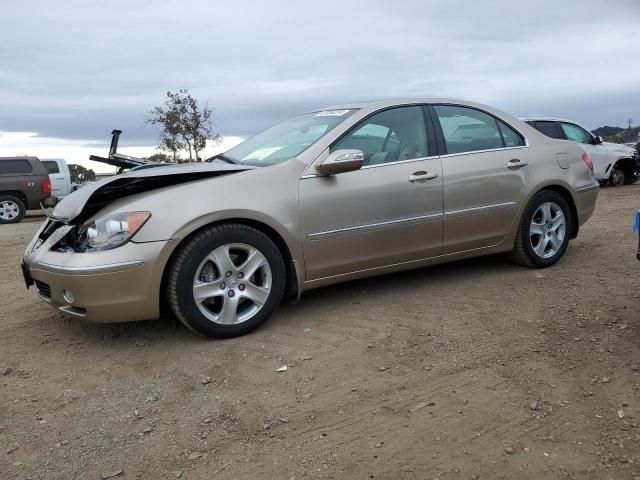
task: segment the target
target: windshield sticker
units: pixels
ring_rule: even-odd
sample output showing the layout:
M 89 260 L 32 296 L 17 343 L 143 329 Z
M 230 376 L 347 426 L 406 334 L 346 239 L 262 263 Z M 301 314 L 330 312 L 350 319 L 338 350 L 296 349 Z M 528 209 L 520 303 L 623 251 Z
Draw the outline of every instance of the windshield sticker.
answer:
M 343 110 L 337 110 L 323 111 L 319 112 L 315 115 L 316 117 L 333 116 L 342 116 L 349 112 L 349 111 L 350 110 L 347 109 Z

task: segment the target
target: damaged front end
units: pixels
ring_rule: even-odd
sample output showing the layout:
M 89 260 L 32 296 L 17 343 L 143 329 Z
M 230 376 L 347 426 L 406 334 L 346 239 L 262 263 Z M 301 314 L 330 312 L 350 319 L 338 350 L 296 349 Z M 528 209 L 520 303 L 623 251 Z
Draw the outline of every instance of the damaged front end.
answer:
M 97 322 L 106 322 L 155 318 L 159 315 L 160 303 L 159 295 L 162 276 L 157 274 L 158 265 L 165 265 L 177 242 L 173 239 L 159 239 L 140 243 L 133 241 L 137 232 L 154 216 L 160 220 L 165 213 L 151 200 L 147 211 L 144 193 L 191 182 L 196 182 L 237 173 L 256 168 L 215 162 L 136 171 L 114 176 L 86 186 L 67 196 L 55 206 L 26 249 L 21 266 L 27 288 L 35 284 L 38 295 L 53 307 L 69 315 Z M 124 212 L 122 208 L 108 208 L 112 203 L 137 194 L 136 207 Z
M 150 212 L 135 212 L 115 214 L 86 223 L 103 208 L 115 201 L 133 195 L 180 184 L 236 173 L 256 168 L 248 166 L 209 163 L 162 168 L 119 175 L 82 188 L 70 195 L 58 204 L 40 233 L 33 247 L 37 248 L 55 232 L 65 227 L 66 234 L 51 246 L 52 251 L 81 253 L 114 248 L 129 240 L 144 224 L 151 216 Z M 112 240 L 100 241 L 106 236 L 111 236 Z

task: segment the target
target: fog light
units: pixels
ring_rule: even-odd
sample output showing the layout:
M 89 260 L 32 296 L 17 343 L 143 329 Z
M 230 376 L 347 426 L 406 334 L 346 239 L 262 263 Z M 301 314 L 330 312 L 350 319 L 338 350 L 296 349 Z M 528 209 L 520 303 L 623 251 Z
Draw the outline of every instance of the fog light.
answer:
M 72 292 L 68 290 L 64 289 L 66 290 L 63 290 L 63 296 L 65 300 L 66 301 L 71 304 L 74 302 L 74 296 Z

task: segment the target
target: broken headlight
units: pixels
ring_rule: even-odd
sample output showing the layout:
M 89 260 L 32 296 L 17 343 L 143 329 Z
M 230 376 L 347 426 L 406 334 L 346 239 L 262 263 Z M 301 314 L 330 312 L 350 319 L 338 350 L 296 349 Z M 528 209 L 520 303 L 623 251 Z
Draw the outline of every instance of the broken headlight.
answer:
M 128 241 L 145 223 L 151 216 L 151 212 L 129 212 L 125 213 L 118 213 L 99 218 L 81 228 L 79 232 L 77 244 L 81 251 L 97 251 L 113 249 L 122 245 Z

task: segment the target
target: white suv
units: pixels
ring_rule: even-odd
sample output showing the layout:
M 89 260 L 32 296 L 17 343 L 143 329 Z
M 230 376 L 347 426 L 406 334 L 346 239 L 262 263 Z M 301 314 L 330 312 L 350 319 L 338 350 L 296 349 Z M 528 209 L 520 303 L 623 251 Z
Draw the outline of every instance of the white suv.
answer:
M 602 138 L 594 135 L 581 125 L 573 121 L 560 118 L 531 116 L 519 118 L 547 136 L 552 138 L 576 141 L 587 152 L 593 163 L 595 178 L 602 184 L 620 185 L 634 183 L 640 175 L 640 161 L 636 150 L 625 145 L 607 142 L 603 142 Z

